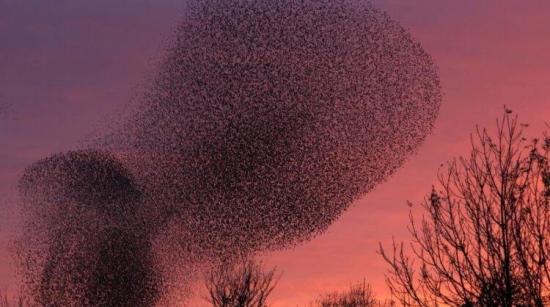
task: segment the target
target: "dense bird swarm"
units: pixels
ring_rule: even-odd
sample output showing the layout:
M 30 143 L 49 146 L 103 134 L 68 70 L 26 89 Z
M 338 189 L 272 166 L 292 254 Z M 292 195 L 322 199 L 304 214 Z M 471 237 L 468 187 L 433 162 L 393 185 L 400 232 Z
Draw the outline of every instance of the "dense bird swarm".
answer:
M 21 179 L 19 187 L 27 216 L 27 232 L 25 236 L 25 257 L 28 280 L 36 302 L 43 306 L 152 306 L 160 294 L 161 280 L 156 271 L 147 224 L 143 208 L 142 194 L 136 187 L 131 176 L 124 167 L 109 154 L 104 152 L 88 150 L 55 155 L 40 161 L 28 168 Z
M 289 247 L 322 232 L 358 197 L 368 192 L 395 171 L 429 134 L 438 113 L 441 97 L 438 77 L 430 57 L 398 24 L 367 2 L 304 0 L 205 0 L 192 3 L 181 22 L 152 83 L 131 113 L 122 118 L 115 129 L 89 149 L 54 155 L 29 167 L 21 180 L 20 188 L 24 205 L 28 212 L 27 245 L 24 249 L 29 287 L 37 298 L 46 305 L 133 306 L 152 306 L 165 291 L 161 270 L 157 270 L 159 259 L 174 256 L 193 262 L 212 262 L 235 254 Z

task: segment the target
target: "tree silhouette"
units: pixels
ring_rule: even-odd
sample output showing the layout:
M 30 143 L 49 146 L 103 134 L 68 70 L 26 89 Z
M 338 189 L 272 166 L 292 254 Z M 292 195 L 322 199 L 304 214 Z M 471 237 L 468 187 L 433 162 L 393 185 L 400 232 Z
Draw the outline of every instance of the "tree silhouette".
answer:
M 313 306 L 326 307 L 365 307 L 386 306 L 391 306 L 389 303 L 383 304 L 377 299 L 370 285 L 363 281 L 364 282 L 353 285 L 346 291 L 338 292 L 337 291 L 328 293 L 316 300 Z
M 211 272 L 206 278 L 206 285 L 209 295 L 207 299 L 214 307 L 268 307 L 267 300 L 276 285 L 276 270 L 272 269 L 266 272 L 262 269 L 261 265 L 251 260 L 242 260 L 236 264 L 224 264 Z
M 390 267 L 386 280 L 393 295 L 405 306 L 435 306 L 441 304 L 460 306 L 542 306 L 550 302 L 550 213 L 550 169 L 549 165 L 550 139 L 545 133 L 543 141 L 535 139 L 529 142 L 524 136 L 523 130 L 527 125 L 518 123 L 517 117 L 508 110 L 497 122 L 497 131 L 495 139 L 484 129 L 478 128 L 471 138 L 471 155 L 453 160 L 439 171 L 437 185 L 422 205 L 425 212 L 419 224 L 411 212 L 409 230 L 412 237 L 410 244 L 413 253 L 406 252 L 403 243 L 393 242 L 393 253 L 386 252 L 381 244 L 379 251 Z

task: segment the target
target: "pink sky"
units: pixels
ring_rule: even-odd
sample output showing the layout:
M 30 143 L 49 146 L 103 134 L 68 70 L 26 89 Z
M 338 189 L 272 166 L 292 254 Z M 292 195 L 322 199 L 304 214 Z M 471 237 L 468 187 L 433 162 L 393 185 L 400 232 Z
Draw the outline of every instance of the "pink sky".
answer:
M 376 0 L 375 4 L 386 11 L 410 31 L 432 56 L 439 67 L 445 96 L 436 129 L 416 155 L 411 158 L 398 173 L 371 193 L 355 203 L 326 233 L 292 250 L 272 253 L 262 258 L 268 266 L 278 266 L 282 276 L 271 300 L 274 306 L 303 306 L 324 291 L 341 289 L 366 278 L 380 295 L 385 295 L 384 273 L 387 267 L 376 253 L 378 242 L 389 245 L 393 236 L 398 240 L 407 240 L 406 228 L 408 213 L 407 200 L 418 203 L 430 189 L 439 165 L 454 156 L 467 153 L 468 138 L 476 124 L 493 127 L 505 104 L 519 114 L 520 120 L 532 124 L 528 131 L 534 136 L 541 132 L 544 122 L 550 120 L 550 1 L 526 1 Z M 9 261 L 8 251 L 9 239 L 17 222 L 11 201 L 13 185 L 23 167 L 47 154 L 71 148 L 131 99 L 139 86 L 151 72 L 151 65 L 183 9 L 181 1 L 172 0 L 154 1 L 78 1 L 62 0 L 51 2 L 0 0 L 0 103 L 10 103 L 8 113 L 0 119 L 0 207 L 5 217 L 0 226 L 0 289 L 16 290 L 13 268 Z

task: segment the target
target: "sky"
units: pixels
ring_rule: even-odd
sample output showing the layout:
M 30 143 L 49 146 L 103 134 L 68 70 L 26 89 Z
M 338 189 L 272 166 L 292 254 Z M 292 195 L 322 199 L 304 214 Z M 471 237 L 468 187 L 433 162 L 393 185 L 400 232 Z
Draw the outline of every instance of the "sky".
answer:
M 276 266 L 282 275 L 272 297 L 273 306 L 303 306 L 323 292 L 347 288 L 350 284 L 367 280 L 381 297 L 387 295 L 384 278 L 387 267 L 376 251 L 380 242 L 389 247 L 393 237 L 398 241 L 408 240 L 406 227 L 409 211 L 407 201 L 418 204 L 430 191 L 440 164 L 456 156 L 468 153 L 469 137 L 477 125 L 493 128 L 505 105 L 519 115 L 520 121 L 530 123 L 527 133 L 536 137 L 542 132 L 545 122 L 550 122 L 550 1 L 470 0 L 374 0 L 375 6 L 386 11 L 415 37 L 432 56 L 439 69 L 444 95 L 440 114 L 434 131 L 415 155 L 411 157 L 395 175 L 359 200 L 323 234 L 308 242 L 291 250 L 275 252 L 259 256 L 267 267 Z M 52 153 L 74 148 L 90 133 L 103 125 L 136 96 L 137 91 L 154 72 L 153 68 L 185 7 L 182 0 L 127 0 L 111 1 L 57 0 L 53 1 L 25 0 L 0 0 L 0 105 L 5 105 L 0 114 L 0 258 L 0 289 L 14 292 L 18 290 L 16 274 L 10 255 L 11 240 L 19 222 L 13 192 L 15 183 L 25 166 Z M 416 204 L 412 210 L 420 210 Z

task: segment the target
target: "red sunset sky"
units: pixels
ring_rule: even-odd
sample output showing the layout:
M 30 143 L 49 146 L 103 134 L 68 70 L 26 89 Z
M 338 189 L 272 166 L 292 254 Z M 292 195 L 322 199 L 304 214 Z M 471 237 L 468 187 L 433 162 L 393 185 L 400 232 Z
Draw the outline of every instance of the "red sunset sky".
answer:
M 520 116 L 520 121 L 531 123 L 527 131 L 532 136 L 539 136 L 546 122 L 550 122 L 550 2 L 541 0 L 514 1 L 508 0 L 477 1 L 427 0 L 375 0 L 375 4 L 408 29 L 432 56 L 439 68 L 444 94 L 443 104 L 434 132 L 416 154 L 394 176 L 358 201 L 324 234 L 292 250 L 271 253 L 262 257 L 266 265 L 279 267 L 282 276 L 272 298 L 273 306 L 303 306 L 325 291 L 342 289 L 365 278 L 381 297 L 387 294 L 384 280 L 385 264 L 376 252 L 379 242 L 389 246 L 393 235 L 397 240 L 407 240 L 408 200 L 418 204 L 430 190 L 439 165 L 455 156 L 468 153 L 469 133 L 473 132 L 476 124 L 492 128 L 506 105 Z M 9 255 L 10 239 L 17 229 L 18 218 L 14 203 L 13 187 L 24 166 L 52 153 L 71 149 L 127 103 L 152 73 L 153 64 L 184 8 L 183 1 L 171 0 L 106 0 L 90 1 L 58 0 L 52 1 L 0 0 L 0 105 L 8 104 L 5 114 L 0 115 L 0 202 L 2 218 L 0 222 L 0 289 L 17 290 L 16 275 Z

